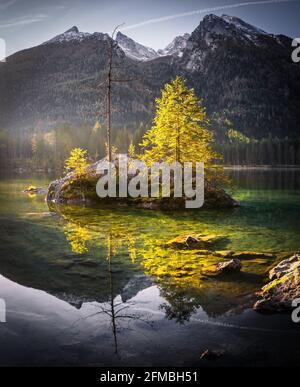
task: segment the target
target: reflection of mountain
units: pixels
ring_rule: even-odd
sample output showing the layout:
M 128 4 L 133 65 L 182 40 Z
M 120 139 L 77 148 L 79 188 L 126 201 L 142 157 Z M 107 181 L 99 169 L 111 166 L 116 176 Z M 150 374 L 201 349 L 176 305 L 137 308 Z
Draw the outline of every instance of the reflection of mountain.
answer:
M 210 315 L 220 315 L 240 304 L 242 298 L 261 286 L 260 274 L 264 274 L 264 265 L 247 261 L 243 263 L 243 273 L 226 277 L 211 278 L 206 275 L 207 268 L 221 259 L 212 253 L 204 253 L 198 250 L 187 250 L 181 251 L 166 247 L 163 243 L 173 230 L 184 227 L 176 218 L 158 213 L 138 212 L 128 209 L 114 210 L 64 206 L 57 206 L 57 210 L 61 218 L 50 218 L 33 222 L 26 220 L 13 220 L 3 219 L 2 233 L 0 243 L 0 273 L 18 283 L 49 292 L 79 308 L 84 301 L 106 302 L 120 295 L 123 302 L 130 300 L 141 290 L 151 286 L 155 280 L 165 301 L 162 306 L 167 318 L 182 322 L 188 319 L 200 306 Z M 112 280 L 114 285 L 111 291 L 110 284 Z
M 265 269 L 261 264 L 256 265 L 250 262 L 244 263 L 245 272 L 227 277 L 210 278 L 206 276 L 207 268 L 221 260 L 213 252 L 209 254 L 194 250 L 175 250 L 164 245 L 162 238 L 158 238 L 151 226 L 144 231 L 141 227 L 141 215 L 137 216 L 128 209 L 124 209 L 119 212 L 115 210 L 114 215 L 108 210 L 102 214 L 98 221 L 98 235 L 110 235 L 115 256 L 122 251 L 130 256 L 133 261 L 142 266 L 145 274 L 139 272 L 133 275 L 124 288 L 121 294 L 123 301 L 130 299 L 140 290 L 149 287 L 154 280 L 158 285 L 162 296 L 167 301 L 162 306 L 167 318 L 174 319 L 181 323 L 187 320 L 201 306 L 210 316 L 220 315 L 240 305 L 246 295 L 252 294 L 261 285 L 262 275 Z M 68 221 L 68 225 L 75 225 L 91 232 L 94 226 L 84 216 L 80 216 L 76 208 L 69 206 L 59 206 L 55 208 Z M 149 219 L 143 218 L 144 225 L 148 221 L 153 225 L 153 219 L 149 214 Z M 169 228 L 175 220 L 170 217 L 167 222 Z M 157 214 L 157 222 L 161 215 Z M 111 219 L 109 224 L 107 216 Z M 88 208 L 84 211 L 91 212 Z M 115 257 L 112 262 L 115 263 Z M 101 242 L 105 245 L 105 241 Z
M 148 276 L 144 274 L 135 274 L 129 281 L 123 289 L 121 293 L 121 297 L 123 302 L 125 302 L 129 300 L 135 296 L 140 290 L 147 288 L 153 285 L 153 280 Z

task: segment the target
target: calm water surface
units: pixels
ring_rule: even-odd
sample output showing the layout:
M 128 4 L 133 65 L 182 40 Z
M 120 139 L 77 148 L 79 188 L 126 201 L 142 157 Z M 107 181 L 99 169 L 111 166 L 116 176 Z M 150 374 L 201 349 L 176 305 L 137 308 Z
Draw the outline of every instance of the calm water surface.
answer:
M 46 205 L 43 195 L 28 195 L 21 192 L 30 184 L 46 187 L 50 181 L 48 177 L 4 178 L 0 179 L 0 297 L 6 301 L 7 322 L 0 324 L 0 365 L 82 365 L 99 366 L 120 365 L 153 366 L 208 365 L 199 356 L 206 349 L 225 350 L 224 356 L 210 365 L 265 365 L 298 364 L 300 355 L 298 347 L 300 336 L 300 324 L 291 323 L 290 316 L 263 316 L 249 309 L 253 293 L 263 285 L 267 271 L 274 264 L 274 260 L 248 260 L 243 262 L 243 269 L 240 274 L 220 279 L 208 278 L 204 273 L 207 266 L 216 262 L 216 258 L 193 251 L 176 251 L 165 248 L 164 243 L 177 235 L 191 232 L 221 235 L 225 237 L 215 248 L 221 250 L 247 250 L 280 253 L 300 251 L 300 230 L 299 226 L 300 204 L 300 170 L 244 170 L 228 172 L 234 181 L 233 194 L 242 206 L 233 210 L 170 213 L 122 208 L 114 209 L 62 206 L 54 212 Z

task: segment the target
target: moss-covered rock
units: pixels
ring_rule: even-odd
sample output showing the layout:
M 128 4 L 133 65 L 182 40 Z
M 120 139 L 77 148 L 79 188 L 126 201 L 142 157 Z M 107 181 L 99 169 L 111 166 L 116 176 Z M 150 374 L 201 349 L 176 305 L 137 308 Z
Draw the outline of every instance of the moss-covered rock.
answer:
M 277 279 L 275 278 L 280 278 L 290 273 L 299 267 L 300 267 L 300 255 L 295 254 L 288 258 L 282 261 L 269 271 L 269 279 L 272 280 Z
M 269 273 L 269 278 L 273 279 L 261 289 L 257 294 L 259 296 L 259 300 L 254 305 L 254 309 L 260 312 L 269 313 L 277 313 L 288 312 L 292 310 L 292 304 L 293 300 L 300 297 L 300 256 L 295 255 L 281 262 L 272 269 Z
M 201 249 L 205 249 L 209 248 L 215 243 L 220 241 L 224 239 L 226 237 L 209 234 L 211 235 L 199 234 L 196 234 L 192 235 L 180 235 L 166 243 L 166 247 L 174 248 L 179 249 L 194 249 L 196 250 Z

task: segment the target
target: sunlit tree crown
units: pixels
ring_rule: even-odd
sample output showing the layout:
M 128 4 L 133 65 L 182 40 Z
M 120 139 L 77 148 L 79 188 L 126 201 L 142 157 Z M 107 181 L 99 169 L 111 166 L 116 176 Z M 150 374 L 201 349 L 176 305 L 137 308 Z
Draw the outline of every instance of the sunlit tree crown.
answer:
M 153 127 L 145 134 L 141 145 L 144 149 L 143 159 L 148 162 L 161 161 L 165 161 L 171 163 L 175 161 L 182 162 L 201 162 L 208 163 L 219 156 L 212 149 L 210 145 L 213 140 L 213 136 L 212 132 L 208 130 L 209 122 L 204 108 L 192 89 L 187 88 L 183 79 L 179 76 L 170 83 L 165 85 L 161 97 L 156 100 L 156 114 Z

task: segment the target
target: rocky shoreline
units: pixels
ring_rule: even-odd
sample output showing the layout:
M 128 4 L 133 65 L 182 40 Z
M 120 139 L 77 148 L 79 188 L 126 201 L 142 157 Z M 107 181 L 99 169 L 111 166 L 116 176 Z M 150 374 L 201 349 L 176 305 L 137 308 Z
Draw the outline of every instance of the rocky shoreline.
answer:
M 259 290 L 255 295 L 256 300 L 253 306 L 254 310 L 261 313 L 288 313 L 292 311 L 293 307 L 293 301 L 300 297 L 300 253 L 286 255 L 288 256 L 267 272 L 270 281 Z M 235 252 L 226 250 L 220 251 L 212 249 L 214 245 L 225 238 L 221 236 L 197 234 L 198 235 L 181 235 L 167 242 L 166 247 L 183 250 L 205 249 L 201 250 L 201 254 L 213 255 L 217 257 L 223 258 L 223 260 L 207 268 L 206 275 L 210 276 L 225 275 L 241 272 L 243 266 L 242 261 L 260 258 L 263 259 L 275 259 L 276 255 L 269 252 L 263 252 L 245 251 Z
M 300 298 L 300 254 L 295 254 L 290 257 L 282 261 L 269 271 L 269 278 L 270 282 L 265 285 L 257 294 L 259 300 L 254 305 L 254 310 L 265 313 L 288 313 L 293 309 L 292 306 L 293 300 Z

